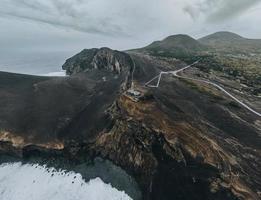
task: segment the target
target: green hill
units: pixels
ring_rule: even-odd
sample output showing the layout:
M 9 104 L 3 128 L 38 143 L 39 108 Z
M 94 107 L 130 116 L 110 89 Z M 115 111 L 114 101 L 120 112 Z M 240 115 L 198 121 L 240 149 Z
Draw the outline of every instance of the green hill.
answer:
M 234 53 L 243 53 L 250 54 L 261 53 L 261 40 L 259 39 L 248 39 L 234 33 L 228 32 L 218 32 L 204 37 L 198 40 L 202 45 L 205 45 L 210 47 L 214 49 L 219 52 Z
M 173 35 L 166 38 L 161 41 L 156 41 L 145 47 L 140 49 L 135 50 L 135 51 L 147 53 L 154 55 L 161 56 L 173 57 L 188 56 L 197 54 L 206 50 L 207 50 L 207 47 L 191 37 L 187 35 L 183 35 L 179 34 L 181 35 Z

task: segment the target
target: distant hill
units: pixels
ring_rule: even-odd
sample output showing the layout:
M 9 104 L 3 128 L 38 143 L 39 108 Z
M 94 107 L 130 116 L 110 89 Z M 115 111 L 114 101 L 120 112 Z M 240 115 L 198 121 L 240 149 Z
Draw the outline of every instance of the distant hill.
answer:
M 187 57 L 201 55 L 205 55 L 209 53 L 214 52 L 229 54 L 261 54 L 261 39 L 251 39 L 245 38 L 237 34 L 231 32 L 227 32 L 223 31 L 224 32 L 217 32 L 213 34 L 204 37 L 197 40 L 187 35 L 182 34 L 170 36 L 160 41 L 156 41 L 145 47 L 138 49 L 130 50 L 136 52 L 145 53 L 156 56 L 173 57 Z
M 153 54 L 151 55 L 168 56 L 187 56 L 196 54 L 203 51 L 207 50 L 207 47 L 191 37 L 187 35 L 184 35 L 180 34 L 178 35 L 173 35 L 166 38 L 161 41 L 156 41 L 145 47 L 140 49 L 136 49 L 135 51 L 143 52 Z
M 237 34 L 230 32 L 218 32 L 214 33 L 210 35 L 204 37 L 198 40 L 198 41 L 206 44 L 208 45 L 212 43 L 210 42 L 222 42 L 220 41 L 224 42 L 235 41 L 239 41 L 245 38 L 243 38 L 243 37 Z
M 204 37 L 198 40 L 202 45 L 205 45 L 210 47 L 220 52 L 235 53 L 261 53 L 261 40 L 259 39 L 248 39 L 234 33 L 230 32 L 218 32 Z

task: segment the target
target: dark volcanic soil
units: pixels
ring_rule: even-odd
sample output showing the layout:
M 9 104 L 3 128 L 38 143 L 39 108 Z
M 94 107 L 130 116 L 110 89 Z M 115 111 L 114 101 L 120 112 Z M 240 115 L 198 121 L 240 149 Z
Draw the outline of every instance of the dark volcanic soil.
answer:
M 104 111 L 112 104 L 119 93 L 121 84 L 125 81 L 125 77 L 111 74 L 101 71 L 95 73 L 94 78 L 87 74 L 78 74 L 74 76 L 63 78 L 58 77 L 52 78 L 48 78 L 28 76 L 5 73 L 0 73 L 0 106 L 0 125 L 1 129 L 22 137 L 28 142 L 39 143 L 38 144 L 55 141 L 66 138 L 74 139 L 79 138 L 83 135 L 85 139 L 92 137 L 92 133 L 106 129 L 107 115 Z M 102 78 L 107 75 L 107 81 L 103 81 Z
M 125 170 L 137 181 L 142 191 L 143 199 L 167 200 L 172 199 L 211 199 L 215 200 L 246 199 L 260 199 L 261 178 L 260 118 L 252 115 L 242 108 L 231 103 L 230 99 L 225 96 L 219 91 L 209 86 L 181 80 L 168 75 L 163 77 L 160 88 L 145 88 L 144 84 L 162 70 L 177 69 L 182 67 L 186 64 L 174 59 L 162 59 L 139 54 L 129 54 L 103 49 L 99 53 L 91 51 L 91 55 L 84 53 L 70 59 L 68 68 L 73 75 L 68 77 L 58 78 L 37 77 L 5 73 L 0 72 L 0 149 L 1 154 L 10 154 L 22 157 L 30 156 L 36 152 L 47 155 L 59 152 L 60 156 L 71 162 L 76 162 L 86 156 L 93 158 L 98 156 L 111 161 Z M 145 97 L 136 103 L 125 92 L 129 86 L 134 63 L 136 67 L 134 75 L 135 90 L 140 90 Z M 84 63 L 89 66 L 81 68 Z M 76 61 L 80 59 L 80 64 Z

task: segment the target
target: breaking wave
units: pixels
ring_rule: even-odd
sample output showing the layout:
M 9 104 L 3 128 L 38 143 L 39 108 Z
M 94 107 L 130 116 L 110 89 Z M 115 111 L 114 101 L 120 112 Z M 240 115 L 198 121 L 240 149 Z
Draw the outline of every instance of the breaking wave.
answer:
M 25 164 L 18 162 L 5 164 L 0 165 L 0 199 L 9 200 L 29 200 L 27 199 L 36 200 L 87 200 L 131 200 L 131 198 L 124 192 L 112 187 L 110 184 L 106 184 L 99 178 L 93 179 L 88 182 L 86 182 L 79 173 L 62 171 L 58 171 L 53 168 L 48 168 L 44 166 Z

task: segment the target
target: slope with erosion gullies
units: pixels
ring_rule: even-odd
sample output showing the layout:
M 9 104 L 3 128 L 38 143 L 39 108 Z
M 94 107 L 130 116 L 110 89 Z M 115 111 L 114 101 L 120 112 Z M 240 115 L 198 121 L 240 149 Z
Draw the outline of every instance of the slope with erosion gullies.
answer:
M 166 38 L 161 41 L 156 41 L 149 45 L 143 48 L 134 50 L 132 51 L 139 52 L 147 53 L 149 54 L 158 56 L 175 57 L 182 57 L 189 56 L 197 54 L 200 54 L 208 50 L 208 47 L 198 42 L 198 41 L 187 35 L 183 35 L 179 34 L 181 35 L 173 35 Z
M 56 149 L 48 144 L 56 140 L 62 144 L 59 149 L 66 158 L 78 160 L 88 155 L 94 157 L 98 156 L 107 159 L 120 166 L 136 179 L 143 193 L 143 199 L 211 199 L 215 200 L 238 199 L 256 199 L 260 198 L 261 175 L 260 146 L 260 119 L 248 113 L 244 109 L 237 106 L 231 106 L 231 100 L 218 91 L 205 85 L 183 81 L 168 75 L 163 77 L 160 87 L 153 89 L 144 87 L 144 84 L 162 70 L 174 70 L 185 66 L 186 64 L 176 59 L 155 57 L 138 53 L 120 53 L 120 59 L 118 52 L 102 49 L 99 54 L 86 55 L 87 61 L 77 56 L 70 59 L 69 73 L 73 72 L 72 76 L 64 78 L 46 78 L 7 74 L 1 74 L 1 102 L 0 106 L 1 138 L 2 142 L 0 146 L 0 151 L 25 152 L 27 156 L 33 149 L 27 145 L 40 146 L 50 150 Z M 130 84 L 130 76 L 135 62 L 134 82 L 136 90 L 140 90 L 144 96 L 137 103 L 125 92 Z M 17 141 L 25 140 L 24 145 L 16 145 Z M 12 84 L 19 79 L 19 84 Z

